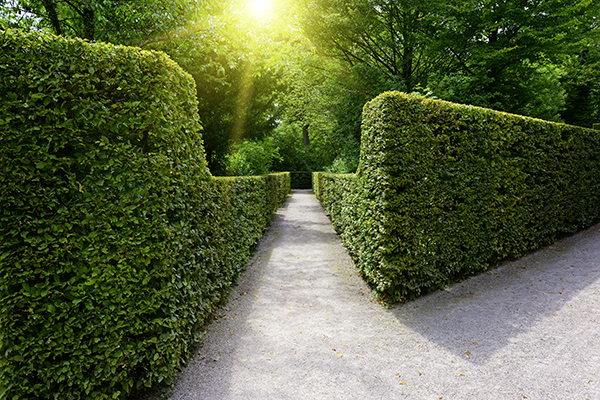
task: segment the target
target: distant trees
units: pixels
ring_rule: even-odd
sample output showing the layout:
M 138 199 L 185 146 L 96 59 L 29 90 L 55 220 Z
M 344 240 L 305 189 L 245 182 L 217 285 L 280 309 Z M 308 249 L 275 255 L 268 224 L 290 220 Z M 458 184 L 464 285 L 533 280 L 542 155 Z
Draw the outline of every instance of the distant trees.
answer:
M 452 62 L 445 70 L 439 70 L 431 82 L 435 94 L 452 101 L 464 102 L 540 118 L 561 120 L 559 113 L 565 106 L 565 92 L 560 83 L 563 64 L 566 58 L 574 54 L 590 34 L 594 19 L 598 14 L 598 5 L 588 1 L 534 0 L 488 0 L 461 2 L 455 11 L 451 28 L 446 34 L 446 46 L 452 57 Z
M 192 19 L 203 3 L 198 0 L 177 0 L 173 1 L 151 0 L 103 0 L 99 1 L 91 0 L 0 0 L 0 12 L 5 16 L 3 26 L 19 27 L 35 25 L 36 29 L 48 29 L 58 35 L 83 38 L 90 40 L 132 45 L 141 45 L 146 39 L 170 32 L 173 28 L 184 25 Z
M 277 0 L 270 16 L 253 15 L 244 0 L 211 1 L 187 0 L 164 1 L 158 0 L 109 1 L 69 0 L 0 0 L 0 25 L 34 29 L 47 29 L 58 34 L 139 46 L 166 52 L 195 78 L 197 85 L 200 117 L 204 128 L 203 139 L 212 173 L 223 174 L 239 152 L 267 143 L 273 143 L 271 169 L 327 169 L 337 172 L 351 172 L 358 164 L 362 106 L 382 91 L 399 90 L 546 119 L 587 126 L 600 121 L 600 2 L 586 0 L 372 0 Z

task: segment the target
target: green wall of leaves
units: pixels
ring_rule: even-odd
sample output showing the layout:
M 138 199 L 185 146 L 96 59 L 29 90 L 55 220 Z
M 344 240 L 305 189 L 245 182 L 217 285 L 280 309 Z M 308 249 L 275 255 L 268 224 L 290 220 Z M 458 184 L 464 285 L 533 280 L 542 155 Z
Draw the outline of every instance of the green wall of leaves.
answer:
M 252 177 L 213 178 L 208 171 L 201 138 L 193 80 L 163 53 L 8 30 L 0 33 L 0 278 L 0 398 L 14 399 L 37 398 L 83 399 L 125 398 L 134 390 L 169 381 L 190 354 L 191 345 L 202 337 L 202 327 L 210 313 L 222 303 L 279 205 L 285 201 L 290 189 L 289 173 Z
M 552 242 L 562 235 L 574 232 L 597 222 L 600 216 L 600 131 L 588 129 L 394 92 L 386 92 L 364 107 L 360 164 L 356 175 L 316 173 L 313 179 L 315 193 L 331 215 L 333 222 L 367 280 L 373 284 L 376 290 L 394 300 L 411 298 L 491 267 L 503 260 L 518 257 Z

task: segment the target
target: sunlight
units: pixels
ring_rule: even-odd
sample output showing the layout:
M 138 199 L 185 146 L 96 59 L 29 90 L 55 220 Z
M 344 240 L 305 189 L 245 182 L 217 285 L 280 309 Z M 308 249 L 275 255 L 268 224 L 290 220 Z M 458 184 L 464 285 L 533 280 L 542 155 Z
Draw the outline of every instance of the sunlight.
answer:
M 272 0 L 250 0 L 250 4 L 251 8 L 256 14 L 263 15 L 267 14 L 270 10 L 272 5 Z

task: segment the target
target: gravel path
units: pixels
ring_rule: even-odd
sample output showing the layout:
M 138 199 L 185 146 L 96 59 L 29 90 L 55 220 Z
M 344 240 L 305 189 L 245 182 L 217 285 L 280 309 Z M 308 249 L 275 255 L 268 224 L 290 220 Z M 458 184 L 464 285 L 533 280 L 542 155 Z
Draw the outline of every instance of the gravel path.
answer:
M 211 399 L 581 399 L 600 400 L 600 224 L 541 251 L 412 302 L 388 310 L 373 299 L 312 192 L 296 190 L 278 212 L 269 231 L 261 242 L 254 259 L 249 263 L 240 283 L 231 293 L 227 307 L 220 311 L 220 318 L 212 324 L 196 355 L 178 377 L 171 400 Z

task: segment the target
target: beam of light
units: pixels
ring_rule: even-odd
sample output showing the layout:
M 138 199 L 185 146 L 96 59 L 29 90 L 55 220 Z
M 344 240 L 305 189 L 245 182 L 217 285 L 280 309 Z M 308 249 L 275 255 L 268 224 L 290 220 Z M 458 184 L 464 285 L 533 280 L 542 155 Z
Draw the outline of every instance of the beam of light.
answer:
M 250 0 L 250 6 L 254 13 L 258 14 L 259 15 L 265 15 L 269 13 L 271 9 L 272 5 L 272 0 Z

